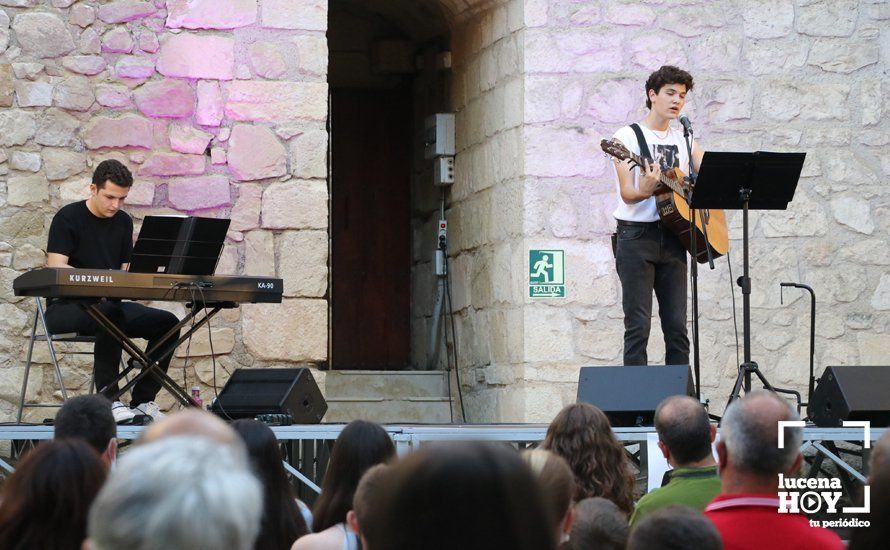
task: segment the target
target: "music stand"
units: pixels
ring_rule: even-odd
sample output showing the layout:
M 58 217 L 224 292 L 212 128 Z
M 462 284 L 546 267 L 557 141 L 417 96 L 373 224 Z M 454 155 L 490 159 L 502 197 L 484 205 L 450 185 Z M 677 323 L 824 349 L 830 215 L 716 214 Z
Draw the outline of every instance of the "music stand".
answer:
M 147 216 L 144 220 L 132 253 L 129 271 L 141 273 L 163 273 L 187 275 L 212 275 L 218 262 L 230 223 L 228 219 L 176 216 Z
M 736 282 L 742 288 L 743 304 L 744 362 L 739 366 L 738 375 L 726 406 L 739 397 L 743 385 L 746 393 L 751 391 L 751 374 L 756 375 L 766 389 L 773 389 L 751 357 L 750 330 L 750 302 L 751 282 L 749 274 L 749 237 L 748 210 L 784 210 L 793 198 L 805 158 L 805 153 L 776 153 L 759 151 L 751 153 L 705 152 L 690 203 L 692 209 L 708 209 L 743 210 L 743 274 Z

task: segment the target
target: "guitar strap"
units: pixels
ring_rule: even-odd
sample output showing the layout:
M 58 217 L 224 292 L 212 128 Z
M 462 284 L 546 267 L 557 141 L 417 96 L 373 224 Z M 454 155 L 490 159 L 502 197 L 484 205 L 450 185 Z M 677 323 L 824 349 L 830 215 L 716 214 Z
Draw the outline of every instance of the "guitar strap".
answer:
M 634 132 L 637 138 L 638 143 L 640 150 L 640 156 L 645 158 L 649 160 L 650 162 L 654 162 L 649 149 L 648 144 L 642 131 L 640 126 L 636 123 L 629 125 Z

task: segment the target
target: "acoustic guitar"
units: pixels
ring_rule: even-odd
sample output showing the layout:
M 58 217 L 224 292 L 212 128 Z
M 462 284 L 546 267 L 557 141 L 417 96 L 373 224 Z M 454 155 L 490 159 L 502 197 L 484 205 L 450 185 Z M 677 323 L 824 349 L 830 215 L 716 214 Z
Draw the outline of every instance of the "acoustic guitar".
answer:
M 676 234 L 686 249 L 700 264 L 708 261 L 707 246 L 711 247 L 711 254 L 714 259 L 726 254 L 729 248 L 728 233 L 724 211 L 715 209 L 707 210 L 703 209 L 695 210 L 696 250 L 692 249 L 690 210 L 686 199 L 688 186 L 685 182 L 685 175 L 678 167 L 667 171 L 663 171 L 660 176 L 660 184 L 656 189 L 655 195 L 658 212 L 663 225 Z M 631 152 L 617 139 L 607 140 L 603 139 L 600 144 L 604 152 L 619 160 L 631 160 L 637 167 L 642 167 L 644 162 L 640 156 Z

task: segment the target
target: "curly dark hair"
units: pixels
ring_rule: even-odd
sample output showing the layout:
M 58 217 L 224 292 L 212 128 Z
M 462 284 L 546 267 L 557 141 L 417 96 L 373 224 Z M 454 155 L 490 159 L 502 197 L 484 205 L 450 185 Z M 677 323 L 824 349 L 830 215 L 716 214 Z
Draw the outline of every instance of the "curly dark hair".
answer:
M 645 85 L 646 106 L 651 109 L 651 101 L 647 93 L 652 89 L 657 95 L 663 87 L 670 84 L 678 84 L 685 85 L 687 93 L 693 89 L 693 78 L 690 73 L 675 66 L 665 65 L 649 75 Z
M 131 172 L 124 164 L 117 160 L 113 159 L 108 159 L 99 163 L 94 172 L 92 178 L 92 183 L 99 189 L 103 188 L 106 182 L 109 181 L 121 187 L 128 188 L 132 186 L 133 182 L 133 177 Z
M 632 513 L 635 482 L 632 467 L 622 445 L 613 433 L 608 419 L 601 409 L 586 403 L 567 405 L 556 416 L 548 428 L 542 447 L 562 457 L 567 461 L 575 476 L 575 502 L 590 497 L 603 497 L 613 502 L 623 511 L 628 514 Z

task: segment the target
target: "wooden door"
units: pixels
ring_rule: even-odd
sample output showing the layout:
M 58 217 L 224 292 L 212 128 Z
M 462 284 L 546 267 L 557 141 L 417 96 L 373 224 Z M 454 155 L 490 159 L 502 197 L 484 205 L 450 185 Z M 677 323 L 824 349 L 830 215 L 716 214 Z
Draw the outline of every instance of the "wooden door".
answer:
M 411 95 L 406 91 L 343 89 L 332 89 L 331 124 L 332 156 L 331 215 L 332 250 L 331 265 L 332 334 L 331 369 L 406 369 L 410 361 L 410 257 Z

